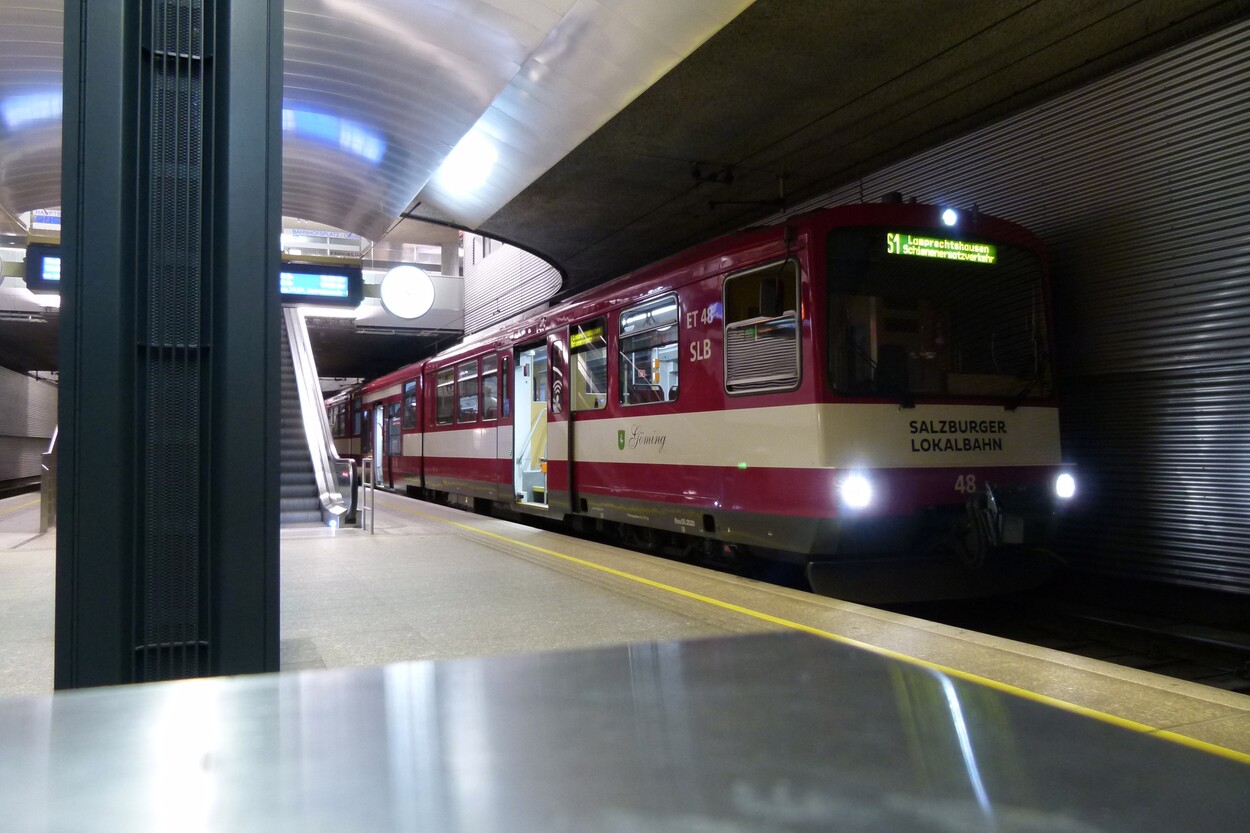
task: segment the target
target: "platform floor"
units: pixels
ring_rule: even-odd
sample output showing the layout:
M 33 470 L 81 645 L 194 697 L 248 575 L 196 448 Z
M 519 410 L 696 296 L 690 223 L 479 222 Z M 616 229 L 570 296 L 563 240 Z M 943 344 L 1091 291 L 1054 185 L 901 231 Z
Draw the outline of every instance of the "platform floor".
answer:
M 282 533 L 282 669 L 289 671 L 561 649 L 600 647 L 767 631 L 803 631 L 992 688 L 1250 764 L 1250 697 L 797 591 L 785 589 L 388 494 L 379 494 L 375 534 L 354 530 L 293 529 Z M 52 538 L 15 529 L 35 504 L 32 495 L 0 502 L 0 577 L 0 694 L 46 693 L 51 679 Z

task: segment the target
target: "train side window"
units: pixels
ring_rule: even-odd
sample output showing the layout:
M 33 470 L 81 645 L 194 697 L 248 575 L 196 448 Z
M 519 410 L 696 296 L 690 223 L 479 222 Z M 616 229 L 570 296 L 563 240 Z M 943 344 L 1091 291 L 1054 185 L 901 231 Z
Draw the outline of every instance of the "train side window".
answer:
M 678 346 L 679 316 L 677 295 L 667 295 L 622 311 L 620 317 L 618 400 L 623 406 L 676 400 L 679 390 L 679 373 L 680 355 Z
M 402 427 L 406 429 L 415 429 L 417 426 L 417 384 L 416 379 L 403 384 L 403 412 Z
M 606 406 L 607 386 L 607 344 L 605 332 L 606 318 L 598 318 L 572 327 L 570 334 L 570 350 L 573 381 L 572 410 L 577 411 L 602 409 Z
M 457 365 L 456 370 L 456 398 L 457 402 L 456 415 L 456 423 L 468 423 L 477 421 L 479 408 L 479 390 L 478 361 L 474 359 Z
M 453 368 L 447 368 L 437 371 L 436 390 L 436 425 L 447 425 L 452 423 L 455 409 L 455 381 Z
M 497 420 L 499 399 L 498 356 L 492 355 L 482 358 L 482 381 L 481 386 L 482 406 L 481 411 L 483 420 Z
M 798 316 L 799 270 L 797 261 L 788 259 L 727 277 L 724 285 L 725 369 L 725 387 L 729 393 L 751 393 L 792 389 L 797 386 L 800 376 L 799 327 Z
M 399 402 L 388 403 L 388 422 L 387 435 L 388 447 L 387 454 L 394 456 L 402 455 L 401 405 Z
M 352 423 L 353 427 L 352 436 L 357 437 L 362 435 L 362 424 L 364 416 L 363 403 L 359 400 L 353 400 L 351 407 L 353 416 Z

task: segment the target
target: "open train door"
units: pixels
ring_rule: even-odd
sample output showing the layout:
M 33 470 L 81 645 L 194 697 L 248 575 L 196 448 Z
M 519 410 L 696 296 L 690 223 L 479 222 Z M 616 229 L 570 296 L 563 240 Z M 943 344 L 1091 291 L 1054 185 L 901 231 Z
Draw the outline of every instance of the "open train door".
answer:
M 549 363 L 546 341 L 520 348 L 515 353 L 512 384 L 513 420 L 512 466 L 515 501 L 524 505 L 546 507 L 547 503 Z
M 570 393 L 568 332 L 563 329 L 548 335 L 548 367 L 549 385 L 547 423 L 548 434 L 547 443 L 547 463 L 548 508 L 558 513 L 571 512 L 572 472 Z
M 370 421 L 370 428 L 372 439 L 373 462 L 374 470 L 372 475 L 374 485 L 384 485 L 383 476 L 385 469 L 386 444 L 385 439 L 385 404 L 379 403 L 373 409 L 373 415 Z

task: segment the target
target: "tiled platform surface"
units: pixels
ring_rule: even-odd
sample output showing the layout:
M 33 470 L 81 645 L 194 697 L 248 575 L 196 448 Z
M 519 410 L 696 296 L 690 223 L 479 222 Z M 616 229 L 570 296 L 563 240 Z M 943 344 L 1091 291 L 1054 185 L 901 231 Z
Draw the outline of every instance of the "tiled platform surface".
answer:
M 52 664 L 54 569 L 56 538 L 55 529 L 39 534 L 39 494 L 23 494 L 0 500 L 0 696 L 46 693 L 51 690 Z
M 354 529 L 296 528 L 282 533 L 281 662 L 282 670 L 379 665 L 398 661 L 627 644 L 770 629 L 763 624 L 729 619 L 711 611 L 703 618 L 611 589 L 573 570 L 529 560 L 488 539 L 473 539 L 444 523 L 386 509 L 387 502 L 401 500 L 382 495 L 373 534 Z M 38 495 L 25 495 L 0 501 L 0 696 L 49 693 L 52 685 L 52 661 L 55 531 L 38 534 Z
M 1024 697 L 1250 762 L 1250 697 L 793 590 L 779 588 L 452 509 L 380 494 L 375 535 L 358 530 L 294 529 L 283 531 L 281 669 L 298 670 L 645 643 L 763 631 L 803 630 Z M 0 533 L 13 535 L 14 546 L 0 556 L 0 694 L 30 694 L 50 689 L 53 539 L 14 528 L 29 510 L 1 505 Z

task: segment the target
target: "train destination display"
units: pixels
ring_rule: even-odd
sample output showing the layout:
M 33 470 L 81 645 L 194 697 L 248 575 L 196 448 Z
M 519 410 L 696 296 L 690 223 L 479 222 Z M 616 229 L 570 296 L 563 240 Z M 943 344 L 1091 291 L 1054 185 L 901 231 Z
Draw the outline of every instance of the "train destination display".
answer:
M 907 256 L 924 257 L 968 263 L 991 265 L 997 263 L 997 247 L 991 244 L 894 232 L 889 232 L 886 236 L 887 254 Z

